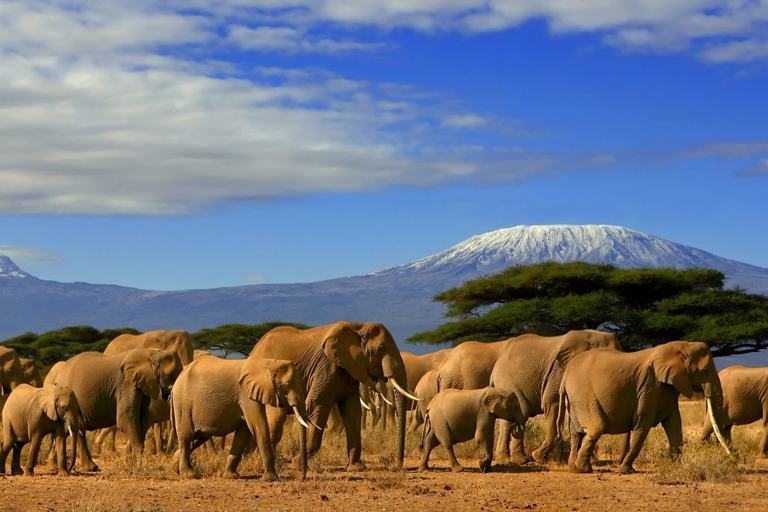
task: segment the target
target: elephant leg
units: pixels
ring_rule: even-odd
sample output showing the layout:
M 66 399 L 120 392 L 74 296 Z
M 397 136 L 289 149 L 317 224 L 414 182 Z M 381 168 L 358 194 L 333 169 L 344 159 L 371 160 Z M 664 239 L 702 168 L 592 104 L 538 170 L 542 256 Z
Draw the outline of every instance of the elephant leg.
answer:
M 588 473 L 592 473 L 592 466 L 591 462 L 593 455 L 594 448 L 602 433 L 595 433 L 593 434 L 587 433 L 582 440 L 581 445 L 573 465 L 572 469 L 577 472 Z
M 243 408 L 247 426 L 251 435 L 256 439 L 258 446 L 264 471 L 263 481 L 273 481 L 277 479 L 274 463 L 275 457 L 273 448 L 270 438 L 265 406 L 259 403 L 254 402 L 246 404 Z M 236 432 L 231 451 L 232 454 L 238 441 L 238 433 Z M 246 439 L 241 442 L 247 444 L 251 439 Z
M 510 451 L 511 428 L 511 424 L 508 420 L 499 419 L 500 426 L 498 438 L 496 444 L 494 457 L 498 464 L 507 464 L 511 462 Z
M 243 453 L 251 440 L 251 435 L 247 425 L 242 425 L 235 433 L 234 438 L 222 477 L 231 479 L 240 477 L 237 472 L 237 468 L 241 460 Z
M 195 438 L 193 430 L 189 428 L 179 428 L 177 425 L 178 434 L 177 432 L 179 447 L 174 457 L 178 456 L 178 464 L 176 468 L 179 475 L 183 478 L 196 478 L 197 475 L 191 463 L 191 454 L 196 446 L 193 446 L 193 441 L 198 441 L 198 438 Z M 202 438 L 203 442 L 208 438 Z
M 674 409 L 676 410 L 662 422 L 662 426 L 667 436 L 670 447 L 670 455 L 674 458 L 680 457 L 681 452 L 680 448 L 683 440 L 682 421 L 679 409 Z
M 475 439 L 479 446 L 483 449 L 484 455 L 479 464 L 479 468 L 482 473 L 487 472 L 491 465 L 493 458 L 493 428 L 491 428 L 489 432 L 485 431 L 477 435 Z
M 11 475 L 19 475 L 23 474 L 20 461 L 23 447 L 26 443 L 22 442 L 16 441 L 13 446 L 13 450 L 11 466 Z
M 723 430 L 722 434 L 725 442 L 729 444 L 731 443 L 731 439 L 732 429 L 733 425 L 728 425 L 723 428 Z
M 366 470 L 366 466 L 361 462 L 361 454 L 362 444 L 360 428 L 360 420 L 362 412 L 362 407 L 360 403 L 359 397 L 356 392 L 353 396 L 349 397 L 338 405 L 345 430 L 347 446 L 348 460 L 347 471 L 362 471 Z
M 328 417 L 331 411 L 331 406 L 316 406 L 311 403 L 307 410 L 311 420 L 320 427 L 324 427 L 327 423 Z M 319 430 L 310 425 L 307 434 L 307 450 L 308 456 L 314 455 L 321 447 L 324 430 Z M 295 468 L 300 469 L 300 464 L 301 454 L 297 454 L 292 461 Z
M 578 452 L 580 450 L 584 436 L 584 434 L 577 431 L 573 425 L 571 425 L 570 430 L 570 451 L 569 455 L 568 464 L 569 470 L 573 472 L 577 472 L 575 464 Z
M 26 476 L 30 476 L 34 475 L 34 467 L 36 464 L 42 440 L 42 435 L 34 434 L 30 441 L 30 448 L 27 459 L 26 465 L 24 469 L 24 473 Z M 59 463 L 61 465 L 62 454 L 60 450 L 58 451 Z M 61 443 L 59 439 L 64 439 L 61 434 L 57 440 L 57 445 Z M 64 464 L 66 465 L 66 459 L 64 456 Z
M 2 447 L 0 450 L 0 474 L 5 474 L 5 469 L 6 465 L 7 457 L 13 448 L 15 438 L 12 433 L 9 424 L 4 430 Z
M 428 466 L 429 459 L 431 452 L 439 443 L 434 431 L 431 427 L 429 421 L 427 420 L 424 427 L 426 431 L 423 436 L 422 456 L 420 460 L 419 471 L 425 471 L 429 469 Z
M 628 474 L 634 472 L 633 463 L 637 457 L 649 432 L 650 428 L 637 428 L 632 430 L 630 441 L 630 449 L 626 457 L 622 461 L 619 467 L 619 473 Z
M 162 432 L 162 423 L 154 423 L 152 428 L 153 428 L 154 441 L 155 449 L 155 453 L 159 455 L 163 453 Z
M 85 433 L 81 431 L 81 432 L 74 434 L 80 436 L 80 440 L 79 443 L 81 452 L 80 455 L 81 465 L 81 469 L 85 471 L 99 471 L 99 468 L 93 460 L 87 443 Z
M 50 448 L 48 453 L 47 462 L 49 466 L 53 467 L 57 467 L 57 456 L 55 448 L 56 436 L 55 430 L 50 433 Z
M 620 434 L 621 438 L 622 450 L 618 459 L 617 464 L 620 464 L 626 457 L 629 452 L 630 446 L 631 433 L 627 432 L 629 433 Z
M 423 419 L 420 408 L 416 407 L 412 412 L 411 421 L 409 425 L 408 432 L 413 432 L 417 431 L 419 427 L 423 424 Z
M 545 435 L 542 443 L 532 454 L 533 459 L 539 462 L 545 462 L 553 450 L 557 441 L 557 419 L 559 407 L 555 405 L 549 404 L 544 407 Z

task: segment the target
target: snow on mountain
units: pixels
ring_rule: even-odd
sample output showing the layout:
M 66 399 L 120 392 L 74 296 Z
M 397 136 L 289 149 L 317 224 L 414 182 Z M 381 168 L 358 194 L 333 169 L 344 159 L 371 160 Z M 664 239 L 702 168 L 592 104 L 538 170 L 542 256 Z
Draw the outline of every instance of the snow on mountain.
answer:
M 24 278 L 29 277 L 29 274 L 20 269 L 10 258 L 4 255 L 0 254 L 0 278 Z

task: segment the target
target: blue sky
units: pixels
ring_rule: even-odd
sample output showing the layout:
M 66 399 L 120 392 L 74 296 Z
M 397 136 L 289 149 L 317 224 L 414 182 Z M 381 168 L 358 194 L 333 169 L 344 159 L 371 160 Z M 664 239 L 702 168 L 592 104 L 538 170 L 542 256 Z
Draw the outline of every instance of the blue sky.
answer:
M 226 0 L 218 3 L 172 0 L 78 2 L 25 0 L 0 3 L 0 249 L 36 276 L 63 281 L 106 282 L 157 290 L 316 280 L 365 272 L 431 255 L 474 234 L 519 224 L 594 223 L 622 225 L 767 268 L 768 183 L 768 2 L 662 1 L 348 0 Z

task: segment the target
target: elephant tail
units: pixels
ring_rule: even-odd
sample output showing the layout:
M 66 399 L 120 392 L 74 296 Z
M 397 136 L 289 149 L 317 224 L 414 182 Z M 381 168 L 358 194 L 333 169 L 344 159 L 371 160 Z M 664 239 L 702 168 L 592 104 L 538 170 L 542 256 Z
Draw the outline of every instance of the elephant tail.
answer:
M 420 450 L 423 452 L 426 441 L 426 437 L 428 433 L 431 429 L 431 421 L 428 410 L 424 418 L 424 423 L 423 427 L 421 440 L 420 445 Z
M 556 423 L 557 427 L 557 436 L 562 438 L 565 431 L 566 424 L 568 411 L 568 399 L 567 394 L 565 388 L 565 381 L 562 380 L 559 393 L 559 403 L 557 419 Z

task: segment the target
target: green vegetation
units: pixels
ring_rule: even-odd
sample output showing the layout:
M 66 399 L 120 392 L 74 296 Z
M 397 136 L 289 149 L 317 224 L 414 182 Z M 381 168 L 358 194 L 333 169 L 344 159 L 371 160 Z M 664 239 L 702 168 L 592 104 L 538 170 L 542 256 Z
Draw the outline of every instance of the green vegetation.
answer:
M 626 349 L 640 349 L 679 339 L 708 342 L 715 356 L 755 351 L 768 347 L 768 297 L 749 293 L 739 289 L 723 289 L 725 275 L 717 270 L 659 268 L 621 269 L 608 265 L 576 263 L 549 263 L 511 267 L 494 275 L 469 281 L 463 285 L 438 294 L 432 299 L 447 306 L 446 317 L 456 319 L 433 330 L 415 334 L 408 341 L 435 344 L 450 342 L 456 344 L 467 340 L 495 341 L 529 332 L 545 335 L 558 335 L 573 329 L 598 328 L 616 333 Z
M 221 353 L 223 357 L 233 354 L 240 354 L 247 357 L 258 340 L 271 329 L 281 326 L 289 326 L 306 330 L 309 326 L 301 324 L 274 321 L 260 324 L 227 324 L 214 328 L 207 328 L 191 334 L 192 341 L 195 348 L 216 351 Z
M 134 328 L 124 328 L 99 330 L 91 326 L 70 326 L 40 334 L 29 332 L 2 342 L 5 346 L 15 349 L 21 357 L 34 359 L 44 373 L 57 362 L 66 360 L 75 355 L 87 351 L 103 351 L 111 340 L 122 334 L 141 334 Z M 210 350 L 220 354 L 224 357 L 234 354 L 248 355 L 257 341 L 272 328 L 285 325 L 306 329 L 307 325 L 275 321 L 256 325 L 228 324 L 192 333 L 191 338 L 195 348 Z

